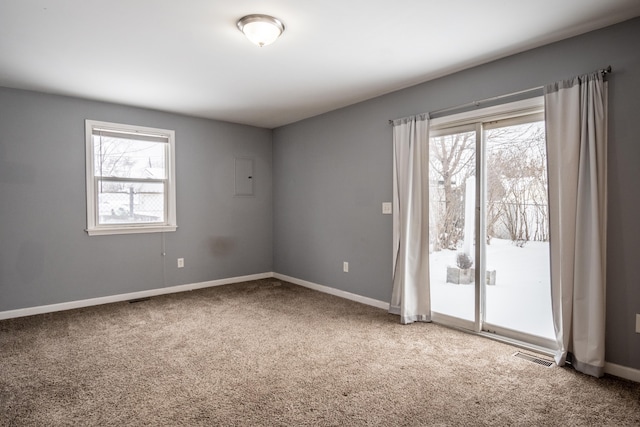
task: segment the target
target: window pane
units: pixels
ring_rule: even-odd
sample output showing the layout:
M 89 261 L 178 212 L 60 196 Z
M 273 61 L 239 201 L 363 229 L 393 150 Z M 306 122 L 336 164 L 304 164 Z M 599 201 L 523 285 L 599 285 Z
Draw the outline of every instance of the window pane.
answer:
M 485 243 L 487 272 L 486 300 L 485 321 L 490 324 L 554 340 L 555 335 L 552 321 L 550 279 L 545 130 L 544 121 L 497 127 L 485 132 L 486 150 L 486 204 L 487 239 Z
M 132 224 L 165 223 L 165 204 L 164 183 L 125 182 L 110 180 L 98 180 L 98 199 L 99 207 L 98 224 L 102 225 L 109 224 Z
M 475 320 L 475 279 L 474 275 L 475 261 L 475 219 L 474 215 L 475 197 L 476 133 L 472 132 L 442 133 L 438 136 L 430 138 L 429 157 L 429 247 L 431 306 L 433 311 L 439 313 L 471 321 Z
M 165 158 L 165 148 L 167 144 L 161 142 L 132 139 L 101 135 L 93 135 L 95 175 L 105 177 L 137 178 L 144 179 L 165 179 L 166 175 Z

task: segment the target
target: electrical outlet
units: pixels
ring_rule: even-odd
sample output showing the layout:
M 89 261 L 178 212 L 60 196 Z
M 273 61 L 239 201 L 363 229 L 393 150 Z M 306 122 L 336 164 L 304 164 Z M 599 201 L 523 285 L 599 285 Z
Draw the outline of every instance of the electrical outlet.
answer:
M 636 326 L 635 331 L 636 333 L 640 333 L 640 314 L 636 314 Z
M 179 268 L 183 268 L 184 266 L 184 258 L 178 258 L 177 261 L 177 267 Z
M 343 262 L 343 272 L 349 272 L 349 263 L 347 262 Z
M 385 214 L 392 214 L 392 203 L 390 202 L 383 202 L 382 205 L 382 213 Z

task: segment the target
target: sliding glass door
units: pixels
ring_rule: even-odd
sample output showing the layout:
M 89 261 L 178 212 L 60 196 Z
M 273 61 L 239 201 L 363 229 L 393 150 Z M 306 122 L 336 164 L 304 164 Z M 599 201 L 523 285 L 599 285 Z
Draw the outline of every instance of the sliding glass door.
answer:
M 554 335 L 551 307 L 548 207 L 545 130 L 542 114 L 490 123 L 484 126 L 485 168 L 485 210 L 486 237 L 483 242 L 484 252 L 486 258 L 483 329 L 492 331 L 504 328 L 511 332 L 551 339 Z
M 430 227 L 430 268 L 431 302 L 435 320 L 476 331 L 487 331 L 543 346 L 550 346 L 554 336 L 551 311 L 547 195 L 546 153 L 543 112 L 537 107 L 510 115 L 503 113 L 456 121 L 451 125 L 434 125 L 430 135 L 429 155 Z
M 473 324 L 476 316 L 475 301 L 475 275 L 473 267 L 475 263 L 475 221 L 476 187 L 475 182 L 477 137 L 476 126 L 472 125 L 431 132 L 429 151 L 429 191 L 430 195 L 429 218 L 430 278 L 432 298 L 432 311 L 457 319 L 463 319 L 462 326 Z

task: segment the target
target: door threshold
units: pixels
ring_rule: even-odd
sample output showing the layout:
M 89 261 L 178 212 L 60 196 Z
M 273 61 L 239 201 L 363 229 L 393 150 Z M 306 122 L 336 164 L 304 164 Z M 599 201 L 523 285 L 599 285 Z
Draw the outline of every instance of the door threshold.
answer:
M 536 343 L 529 342 L 509 335 L 521 335 L 520 333 L 504 328 L 490 327 L 497 332 L 479 331 L 474 330 L 474 322 L 435 312 L 432 312 L 432 322 L 441 326 L 484 337 L 543 355 L 550 357 L 555 357 L 554 341 L 546 338 L 531 336 L 532 340 L 536 340 Z
M 508 344 L 526 350 L 550 357 L 555 357 L 555 351 L 551 348 L 544 346 L 530 343 L 517 339 L 503 336 L 496 333 L 489 332 L 485 331 L 477 332 L 469 331 L 477 335 Z

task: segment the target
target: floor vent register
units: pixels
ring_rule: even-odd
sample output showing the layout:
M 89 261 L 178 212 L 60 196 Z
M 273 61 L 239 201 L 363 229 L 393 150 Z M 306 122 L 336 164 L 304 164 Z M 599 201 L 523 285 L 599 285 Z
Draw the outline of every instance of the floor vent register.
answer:
M 554 362 L 550 360 L 544 359 L 537 356 L 535 356 L 520 352 L 516 352 L 513 356 L 517 357 L 545 367 L 552 367 L 554 364 Z

